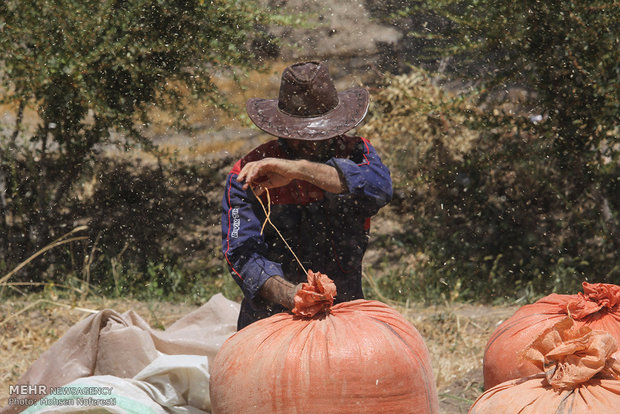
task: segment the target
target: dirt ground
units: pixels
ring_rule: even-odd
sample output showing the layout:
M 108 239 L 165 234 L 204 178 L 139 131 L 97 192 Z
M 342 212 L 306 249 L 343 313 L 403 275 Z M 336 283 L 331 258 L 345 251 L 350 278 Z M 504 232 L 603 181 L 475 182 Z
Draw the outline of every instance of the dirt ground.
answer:
M 482 360 L 486 340 L 498 324 L 514 313 L 516 307 L 488 307 L 480 305 L 457 304 L 447 305 L 424 307 L 417 305 L 396 307 L 418 330 L 424 338 L 430 353 L 440 401 L 440 413 L 445 414 L 455 414 L 466 413 L 473 402 L 482 392 Z M 87 312 L 109 308 L 121 312 L 132 309 L 145 319 L 152 327 L 163 329 L 196 307 L 190 305 L 161 302 L 140 302 L 128 300 L 90 299 L 73 304 L 50 298 L 33 297 L 6 301 L 0 305 L 0 407 L 7 404 L 9 385 L 14 384 L 32 363 L 73 325 L 91 313 Z

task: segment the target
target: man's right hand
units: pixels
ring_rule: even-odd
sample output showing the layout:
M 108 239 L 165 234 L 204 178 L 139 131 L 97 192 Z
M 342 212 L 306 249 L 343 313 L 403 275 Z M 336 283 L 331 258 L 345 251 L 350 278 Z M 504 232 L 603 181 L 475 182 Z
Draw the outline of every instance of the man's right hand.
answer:
M 243 189 L 247 190 L 250 186 L 257 187 L 258 191 L 257 195 L 263 192 L 265 188 L 274 188 L 284 186 L 296 177 L 297 171 L 297 161 L 275 158 L 266 158 L 261 160 L 247 163 L 238 174 L 237 181 L 244 182 Z
M 307 160 L 291 160 L 275 158 L 266 158 L 261 160 L 248 163 L 242 168 L 237 177 L 237 182 L 244 182 L 243 189 L 246 190 L 251 186 L 256 186 L 258 190 L 257 196 L 266 189 L 284 186 L 294 179 L 302 180 L 310 183 L 320 188 L 325 191 L 336 194 L 342 193 L 346 188 L 337 171 L 334 167 L 323 163 L 311 162 Z
M 269 278 L 263 285 L 259 291 L 259 294 L 264 298 L 271 302 L 280 304 L 288 309 L 293 309 L 295 305 L 294 300 L 296 293 L 300 289 L 302 284 L 296 285 L 277 275 Z

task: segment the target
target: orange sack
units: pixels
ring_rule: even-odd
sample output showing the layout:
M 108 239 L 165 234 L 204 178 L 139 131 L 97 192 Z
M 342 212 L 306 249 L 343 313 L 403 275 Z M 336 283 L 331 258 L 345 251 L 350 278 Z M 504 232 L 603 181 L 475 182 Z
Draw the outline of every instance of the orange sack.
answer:
M 567 317 L 542 333 L 523 353 L 523 357 L 535 365 L 540 373 L 528 377 L 506 381 L 489 389 L 478 398 L 469 410 L 469 414 L 492 414 L 503 413 L 507 414 L 572 413 L 618 413 L 620 405 L 620 364 L 612 356 L 617 349 L 617 342 L 609 333 L 584 326 L 579 327 L 571 318 Z
M 569 315 L 574 319 L 576 326 L 587 326 L 593 329 L 608 331 L 620 344 L 620 286 L 609 284 L 598 283 L 592 284 L 583 282 L 583 293 L 572 295 L 551 294 L 532 304 L 523 306 L 512 316 L 497 327 L 487 343 L 484 355 L 483 368 L 485 390 L 502 382 L 539 373 L 541 371 L 531 362 L 521 357 L 522 350 L 531 343 L 532 339 L 536 337 L 542 332 Z
M 294 313 L 280 313 L 253 323 L 230 337 L 218 352 L 211 368 L 210 391 L 213 414 L 268 413 L 272 414 L 321 413 L 345 414 L 350 413 L 438 413 L 438 399 L 428 351 L 418 331 L 394 309 L 378 301 L 358 300 L 341 303 L 331 307 L 336 287 L 326 275 L 308 271 L 309 282 L 296 295 Z

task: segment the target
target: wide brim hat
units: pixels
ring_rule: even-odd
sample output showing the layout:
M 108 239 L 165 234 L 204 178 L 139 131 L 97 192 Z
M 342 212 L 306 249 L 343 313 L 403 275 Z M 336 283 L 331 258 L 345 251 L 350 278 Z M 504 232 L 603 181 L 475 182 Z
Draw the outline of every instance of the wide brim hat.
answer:
M 369 95 L 366 89 L 359 87 L 337 92 L 333 81 L 329 74 L 328 65 L 324 62 L 304 62 L 291 65 L 283 71 L 278 99 L 251 98 L 246 102 L 246 110 L 253 123 L 263 131 L 276 137 L 311 141 L 327 139 L 343 134 L 359 125 L 368 111 Z

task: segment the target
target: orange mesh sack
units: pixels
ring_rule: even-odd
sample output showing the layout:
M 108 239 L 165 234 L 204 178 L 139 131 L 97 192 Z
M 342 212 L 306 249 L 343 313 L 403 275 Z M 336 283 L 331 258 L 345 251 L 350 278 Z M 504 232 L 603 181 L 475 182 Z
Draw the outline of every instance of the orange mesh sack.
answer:
M 438 413 L 438 400 L 428 351 L 418 331 L 394 309 L 378 301 L 358 300 L 330 306 L 337 289 L 327 276 L 309 271 L 309 281 L 296 296 L 294 313 L 280 313 L 253 323 L 230 337 L 218 352 L 211 368 L 210 391 L 213 414 L 268 413 L 272 414 L 319 413 L 345 414 L 350 413 Z
M 515 314 L 498 326 L 489 339 L 485 348 L 483 367 L 485 390 L 502 382 L 535 374 L 540 372 L 536 365 L 520 356 L 524 348 L 536 337 L 542 332 L 569 315 L 574 319 L 576 326 L 587 326 L 593 329 L 608 331 L 620 344 L 620 286 L 600 283 L 592 284 L 583 282 L 583 293 L 572 295 L 551 294 L 532 304 L 521 307 Z
M 536 366 L 540 373 L 520 379 L 509 380 L 493 387 L 482 394 L 470 408 L 469 414 L 478 414 L 517 413 L 524 414 L 555 413 L 615 413 L 620 411 L 620 364 L 612 356 L 617 349 L 617 342 L 609 333 L 584 326 L 579 327 L 571 318 L 567 317 L 544 332 L 523 352 L 523 356 Z

